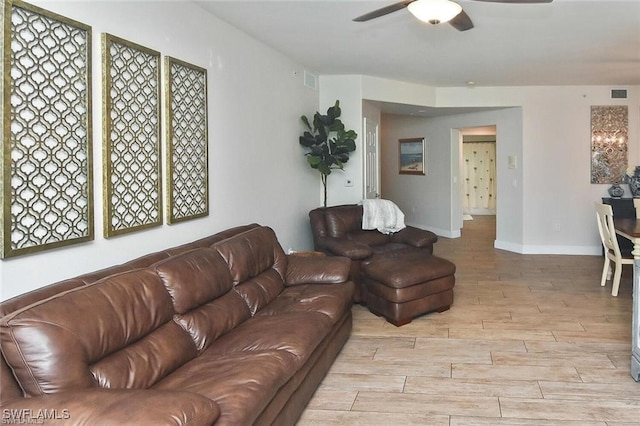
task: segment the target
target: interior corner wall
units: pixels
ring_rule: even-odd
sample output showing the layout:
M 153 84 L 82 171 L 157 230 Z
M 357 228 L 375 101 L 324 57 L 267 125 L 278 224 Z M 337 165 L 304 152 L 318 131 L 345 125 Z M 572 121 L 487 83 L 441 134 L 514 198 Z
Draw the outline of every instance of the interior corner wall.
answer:
M 596 225 L 593 203 L 608 195 L 609 184 L 591 184 L 591 105 L 625 105 L 629 106 L 628 158 L 629 164 L 640 164 L 640 86 L 628 87 L 629 99 L 611 99 L 610 91 L 613 86 L 594 86 L 590 87 L 542 87 L 526 92 L 523 128 L 526 135 L 523 154 L 526 159 L 524 181 L 525 197 L 524 214 L 524 253 L 592 254 L 600 256 L 602 252 L 601 243 Z
M 448 146 L 436 144 L 436 152 L 443 154 L 452 147 L 453 129 L 491 124 L 497 124 L 498 169 L 503 169 L 510 155 L 516 157 L 517 167 L 498 174 L 498 209 L 496 247 L 519 253 L 598 255 L 601 245 L 593 217 L 593 201 L 607 195 L 608 185 L 590 185 L 590 105 L 629 105 L 629 164 L 640 164 L 640 86 L 628 86 L 629 99 L 610 99 L 610 86 L 473 87 L 435 88 L 367 76 L 333 76 L 325 78 L 330 96 L 324 99 L 325 104 L 339 96 L 358 104 L 361 99 L 440 108 L 484 108 L 482 113 L 493 114 L 493 120 L 476 120 L 482 112 L 472 113 L 475 117 L 467 121 L 459 116 L 434 118 L 436 141 L 449 141 Z M 390 188 L 389 174 L 397 174 L 397 162 L 389 160 L 397 157 L 397 146 L 385 144 L 385 140 L 416 136 L 415 131 L 402 130 L 392 135 L 387 127 L 387 117 L 383 115 L 381 128 L 382 166 L 382 191 L 388 199 L 398 196 L 415 225 L 436 230 L 444 235 L 456 233 L 456 214 L 453 210 L 452 195 L 446 196 L 447 187 L 451 188 L 455 161 L 450 157 L 439 158 L 447 164 L 428 165 L 426 180 L 431 170 L 442 172 L 442 176 L 428 183 L 429 193 L 414 188 L 420 177 L 405 175 L 407 187 Z M 408 193 L 424 199 L 446 200 L 445 206 L 434 203 L 423 206 L 430 216 L 421 218 L 413 214 L 421 209 Z M 346 195 L 343 199 L 352 202 L 360 197 L 339 188 L 336 192 Z M 358 176 L 361 180 L 362 160 L 358 166 L 351 159 L 349 166 L 357 169 Z M 350 117 L 351 122 L 360 129 L 362 116 Z M 410 121 L 417 131 L 420 125 Z M 353 86 L 346 84 L 351 79 Z
M 405 82 L 370 76 L 361 76 L 363 99 L 412 105 L 434 106 L 436 101 L 437 88 L 421 84 Z
M 594 218 L 593 203 L 607 194 L 608 185 L 590 184 L 590 166 L 591 162 L 590 109 L 591 105 L 627 105 L 629 109 L 629 164 L 640 164 L 640 86 L 627 86 L 629 97 L 625 99 L 610 99 L 611 87 L 619 87 L 614 84 L 610 86 L 562 86 L 443 88 L 438 89 L 438 107 L 470 106 L 474 107 L 519 106 L 522 112 L 521 117 L 520 153 L 517 159 L 517 167 L 522 176 L 521 181 L 506 184 L 523 192 L 520 210 L 507 211 L 508 218 L 500 218 L 501 208 L 498 204 L 498 232 L 502 229 L 501 223 L 512 227 L 511 220 L 516 218 L 521 235 L 519 241 L 505 240 L 498 237 L 497 247 L 521 253 L 545 254 L 601 255 L 601 244 Z M 516 124 L 509 121 L 497 128 L 497 149 L 501 150 L 505 125 Z M 498 200 L 505 197 L 498 175 Z
M 363 112 L 363 117 L 376 123 L 380 124 L 382 114 L 380 108 L 379 108 L 371 102 L 364 100 L 362 104 Z M 365 157 L 362 154 L 363 162 Z M 363 154 L 363 152 L 360 153 Z M 364 133 L 363 136 L 364 138 Z
M 407 224 L 432 231 L 441 236 L 451 236 L 451 211 L 450 206 L 451 192 L 450 177 L 452 172 L 449 164 L 451 156 L 450 138 L 430 125 L 431 120 L 423 117 L 383 114 L 381 128 L 381 186 L 384 197 L 395 202 L 404 213 Z M 399 175 L 399 140 L 408 138 L 425 138 L 425 175 Z
M 363 147 L 363 137 L 362 118 L 363 114 L 361 82 L 362 77 L 357 75 L 323 75 L 319 77 L 320 99 L 320 113 L 325 114 L 327 109 L 335 104 L 336 99 L 340 101 L 341 119 L 347 130 L 354 130 L 358 135 L 356 139 L 356 151 L 352 152 L 349 160 L 345 165 L 344 170 L 333 170 L 328 177 L 327 206 L 358 203 L 363 197 L 363 163 L 361 159 Z M 352 186 L 346 186 L 347 180 L 353 182 Z M 319 205 L 322 205 L 322 195 L 320 195 Z
M 284 249 L 306 250 L 312 247 L 307 211 L 318 206 L 319 176 L 306 163 L 298 138 L 303 129 L 299 116 L 317 111 L 320 93 L 303 85 L 303 66 L 208 13 L 193 2 L 137 1 L 57 1 L 31 0 L 33 4 L 92 26 L 93 162 L 94 215 L 95 241 L 8 259 L 0 260 L 0 300 L 64 279 L 126 261 L 144 254 L 190 241 L 233 226 L 255 222 L 273 227 Z M 106 32 L 207 69 L 208 83 L 209 192 L 210 214 L 205 218 L 168 225 L 107 239 L 102 236 L 102 155 L 101 56 L 100 35 Z M 353 111 L 346 109 L 350 117 L 359 114 L 359 99 Z
M 492 111 L 485 111 L 428 118 L 423 117 L 391 115 L 383 114 L 382 123 L 382 190 L 386 197 L 395 201 L 406 214 L 408 223 L 421 228 L 430 230 L 444 237 L 458 237 L 460 232 L 461 201 L 456 198 L 460 192 L 459 163 L 455 157 L 459 155 L 458 139 L 453 137 L 452 130 L 490 125 L 496 125 L 498 130 L 497 158 L 498 188 L 498 212 L 504 212 L 497 225 L 496 246 L 504 246 L 517 252 L 522 242 L 522 215 L 523 195 L 521 187 L 522 169 L 510 170 L 506 167 L 508 156 L 522 156 L 522 112 L 520 108 L 506 108 Z M 426 137 L 426 172 L 424 176 L 398 174 L 398 139 Z

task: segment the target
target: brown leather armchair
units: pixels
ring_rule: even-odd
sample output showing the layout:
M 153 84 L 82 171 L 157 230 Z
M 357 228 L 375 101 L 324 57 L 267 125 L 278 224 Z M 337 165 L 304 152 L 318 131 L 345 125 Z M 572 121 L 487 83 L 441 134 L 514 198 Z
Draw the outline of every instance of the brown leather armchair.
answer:
M 356 284 L 356 290 L 354 298 L 355 303 L 364 303 L 361 270 L 363 264 L 374 258 L 377 254 L 403 250 L 423 250 L 428 254 L 433 254 L 433 245 L 438 239 L 437 235 L 432 232 L 409 226 L 398 232 L 391 234 L 384 234 L 375 230 L 362 230 L 363 209 L 361 205 L 352 204 L 313 209 L 309 214 L 315 249 L 328 255 L 349 257 L 351 261 L 350 279 Z

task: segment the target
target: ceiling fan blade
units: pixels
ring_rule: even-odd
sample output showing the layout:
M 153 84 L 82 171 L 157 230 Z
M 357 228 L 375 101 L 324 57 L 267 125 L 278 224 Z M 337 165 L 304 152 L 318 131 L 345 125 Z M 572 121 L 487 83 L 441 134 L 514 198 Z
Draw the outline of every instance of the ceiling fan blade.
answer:
M 469 17 L 463 9 L 462 11 L 451 20 L 450 19 L 449 24 L 459 31 L 466 31 L 474 27 L 473 23 Z
M 487 2 L 502 3 L 523 4 L 547 3 L 550 3 L 554 0 L 472 0 L 474 1 Z
M 406 0 L 381 8 L 358 17 L 352 20 L 358 22 L 362 22 L 374 19 L 391 13 L 402 9 L 406 6 L 416 0 Z

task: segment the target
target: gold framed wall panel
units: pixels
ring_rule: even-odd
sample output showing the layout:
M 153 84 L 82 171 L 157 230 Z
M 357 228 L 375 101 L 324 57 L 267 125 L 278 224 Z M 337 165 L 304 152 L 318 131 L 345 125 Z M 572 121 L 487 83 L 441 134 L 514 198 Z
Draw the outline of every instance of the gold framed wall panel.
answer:
M 607 184 L 622 183 L 628 164 L 628 106 L 591 106 L 591 184 Z
M 1 258 L 10 257 L 92 240 L 94 236 L 93 223 L 91 89 L 91 27 L 82 23 L 17 0 L 3 2 L 2 65 L 2 128 L 3 134 L 0 193 L 2 199 Z
M 165 102 L 167 150 L 166 154 L 167 174 L 167 215 L 169 223 L 175 223 L 209 215 L 208 186 L 208 147 L 207 114 L 207 70 L 170 57 L 165 57 Z
M 102 34 L 103 85 L 103 152 L 104 236 L 109 237 L 162 225 L 161 163 L 160 82 L 160 53 L 110 34 Z

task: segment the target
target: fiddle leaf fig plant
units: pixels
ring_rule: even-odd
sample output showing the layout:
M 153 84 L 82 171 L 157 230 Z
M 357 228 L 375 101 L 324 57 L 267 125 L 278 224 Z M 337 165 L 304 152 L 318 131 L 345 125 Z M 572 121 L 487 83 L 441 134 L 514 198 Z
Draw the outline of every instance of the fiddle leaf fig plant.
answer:
M 345 126 L 340 119 L 341 111 L 338 100 L 328 109 L 325 116 L 318 112 L 314 114 L 312 123 L 304 114 L 301 119 L 307 129 L 299 139 L 299 143 L 309 151 L 305 153 L 308 164 L 320 173 L 323 186 L 324 206 L 327 207 L 327 177 L 336 169 L 343 170 L 351 152 L 355 151 L 356 147 L 355 140 L 358 134 L 352 130 L 345 130 Z

